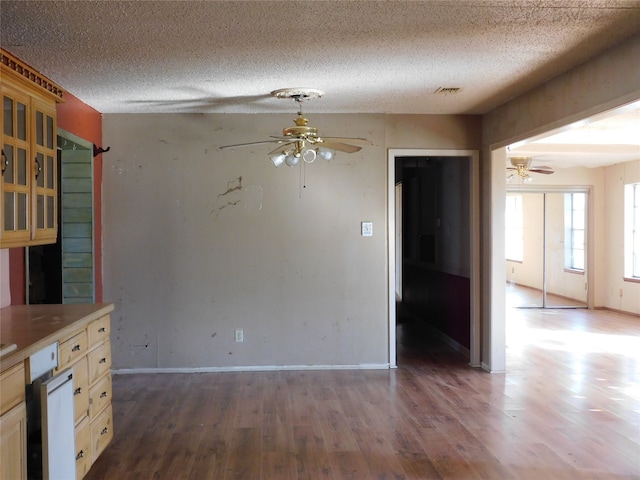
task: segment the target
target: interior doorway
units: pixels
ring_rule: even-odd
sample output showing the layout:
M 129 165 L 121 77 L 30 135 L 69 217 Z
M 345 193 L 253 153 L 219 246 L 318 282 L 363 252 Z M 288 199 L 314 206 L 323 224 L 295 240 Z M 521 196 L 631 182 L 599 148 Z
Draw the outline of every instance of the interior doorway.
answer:
M 589 287 L 588 241 L 589 189 L 585 187 L 541 187 L 526 189 L 517 186 L 507 188 L 505 223 L 506 275 L 509 306 L 519 308 L 587 308 Z
M 26 298 L 28 304 L 91 303 L 95 302 L 95 285 L 93 187 L 93 144 L 59 128 L 58 131 L 58 238 L 56 244 L 25 248 Z
M 480 367 L 479 328 L 479 195 L 478 155 L 477 151 L 411 150 L 389 149 L 388 178 L 388 198 L 389 352 L 389 363 L 392 368 L 397 365 L 396 353 L 397 329 L 403 319 L 399 319 L 399 312 L 406 317 L 421 318 L 430 335 L 438 335 L 451 347 L 468 357 L 471 365 Z

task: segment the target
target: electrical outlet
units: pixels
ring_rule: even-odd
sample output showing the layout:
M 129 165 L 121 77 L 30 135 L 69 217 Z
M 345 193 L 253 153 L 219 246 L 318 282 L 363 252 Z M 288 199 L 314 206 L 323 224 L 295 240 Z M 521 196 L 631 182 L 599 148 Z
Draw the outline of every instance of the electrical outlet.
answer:
M 242 342 L 244 341 L 244 337 L 243 330 L 241 329 L 236 329 L 235 332 L 235 341 L 238 342 Z

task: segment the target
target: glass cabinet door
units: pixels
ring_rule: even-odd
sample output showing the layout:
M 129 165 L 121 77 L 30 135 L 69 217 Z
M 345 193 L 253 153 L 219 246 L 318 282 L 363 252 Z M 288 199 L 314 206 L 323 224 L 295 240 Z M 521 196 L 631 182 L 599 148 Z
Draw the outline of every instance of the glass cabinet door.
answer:
M 57 191 L 56 187 L 57 179 L 56 135 L 55 114 L 55 109 L 48 105 L 34 101 L 33 105 L 34 115 L 34 129 L 35 147 L 33 169 L 34 194 L 35 204 L 32 239 L 38 243 L 43 242 L 55 241 L 57 234 Z
M 2 181 L 2 195 L 0 199 L 2 218 L 0 222 L 2 230 L 0 235 L 4 245 L 29 240 L 31 215 L 30 188 L 30 163 L 28 159 L 29 147 L 29 131 L 28 127 L 29 97 L 8 88 L 2 88 L 3 107 L 2 124 L 2 157 L 1 161 Z

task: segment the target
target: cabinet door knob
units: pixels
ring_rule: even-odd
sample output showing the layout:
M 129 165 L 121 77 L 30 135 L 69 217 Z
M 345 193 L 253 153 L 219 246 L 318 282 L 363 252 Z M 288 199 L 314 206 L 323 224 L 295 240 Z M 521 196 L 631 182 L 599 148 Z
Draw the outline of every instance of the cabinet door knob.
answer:
M 78 351 L 82 348 L 81 347 L 80 345 L 76 345 L 72 348 L 72 352 Z
M 105 435 L 105 434 L 109 433 L 109 429 L 106 427 L 101 431 L 101 435 Z
M 107 392 L 105 391 L 106 392 L 102 392 L 100 396 L 100 398 L 104 398 L 107 397 Z
M 76 390 L 75 388 L 74 395 L 78 395 L 80 394 L 82 389 L 80 388 L 82 387 L 78 387 Z
M 106 332 L 106 328 L 105 327 L 101 327 L 98 331 L 99 333 L 103 333 Z
M 105 358 L 101 358 L 99 361 L 99 363 L 106 363 L 107 359 Z
M 81 451 L 77 454 L 76 459 L 77 460 L 82 459 L 84 456 L 84 452 L 83 450 L 79 450 Z
M 42 167 L 38 159 L 36 157 L 35 161 L 36 167 L 36 171 L 35 178 L 37 179 L 42 171 Z
M 2 150 L 2 155 L 1 172 L 4 173 L 9 164 L 7 156 L 5 154 L 3 148 Z

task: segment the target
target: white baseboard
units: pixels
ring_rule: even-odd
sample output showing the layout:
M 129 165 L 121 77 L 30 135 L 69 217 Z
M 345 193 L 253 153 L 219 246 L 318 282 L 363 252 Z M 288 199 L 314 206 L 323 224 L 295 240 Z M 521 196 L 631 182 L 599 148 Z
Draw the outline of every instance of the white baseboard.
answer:
M 506 373 L 506 370 L 492 370 L 490 366 L 485 362 L 482 362 L 481 366 L 483 370 L 487 371 L 489 373 L 495 373 L 499 374 L 502 373 Z
M 288 365 L 280 366 L 276 365 L 262 366 L 240 366 L 218 367 L 190 367 L 168 368 L 134 368 L 112 369 L 111 374 L 116 375 L 151 373 L 212 373 L 235 372 L 267 372 L 271 371 L 322 370 L 372 370 L 391 369 L 390 364 L 369 364 L 347 365 Z

